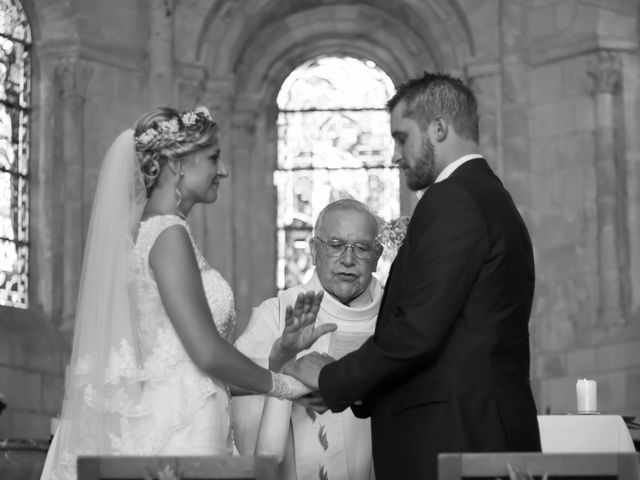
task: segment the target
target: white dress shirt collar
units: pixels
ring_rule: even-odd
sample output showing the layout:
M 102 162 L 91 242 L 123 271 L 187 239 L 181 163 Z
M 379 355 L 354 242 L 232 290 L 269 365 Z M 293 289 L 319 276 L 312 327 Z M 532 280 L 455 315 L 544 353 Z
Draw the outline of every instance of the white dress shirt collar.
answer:
M 464 156 L 451 163 L 444 168 L 437 177 L 434 183 L 437 183 L 446 179 L 459 167 L 463 164 L 470 160 L 478 158 L 483 158 L 481 154 L 472 153 Z

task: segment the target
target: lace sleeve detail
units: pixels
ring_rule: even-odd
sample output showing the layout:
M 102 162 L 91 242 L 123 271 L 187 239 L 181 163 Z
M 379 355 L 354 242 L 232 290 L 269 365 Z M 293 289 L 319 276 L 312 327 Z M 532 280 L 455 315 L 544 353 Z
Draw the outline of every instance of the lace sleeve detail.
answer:
M 202 271 L 211 268 L 209 264 L 200 251 L 195 242 L 188 224 L 186 221 L 175 215 L 162 215 L 152 217 L 142 222 L 140 226 L 136 247 L 139 258 L 148 266 L 148 256 L 159 235 L 168 228 L 175 225 L 182 225 L 186 230 L 191 242 L 199 268 Z
M 155 243 L 159 235 L 168 228 L 175 225 L 182 225 L 187 231 L 191 240 L 191 233 L 187 223 L 180 218 L 174 215 L 162 215 L 160 216 L 154 216 L 143 221 L 140 225 L 136 246 L 142 257 L 147 258 L 151 249 Z

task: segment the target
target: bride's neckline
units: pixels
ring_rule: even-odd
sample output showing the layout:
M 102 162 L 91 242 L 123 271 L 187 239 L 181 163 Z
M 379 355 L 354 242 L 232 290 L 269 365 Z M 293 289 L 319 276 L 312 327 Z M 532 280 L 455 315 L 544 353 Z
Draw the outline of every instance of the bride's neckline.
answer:
M 146 217 L 141 218 L 140 223 L 141 224 L 146 222 L 155 218 L 168 217 L 176 217 L 185 222 L 186 222 L 186 217 L 178 213 L 161 213 L 157 214 L 152 214 Z

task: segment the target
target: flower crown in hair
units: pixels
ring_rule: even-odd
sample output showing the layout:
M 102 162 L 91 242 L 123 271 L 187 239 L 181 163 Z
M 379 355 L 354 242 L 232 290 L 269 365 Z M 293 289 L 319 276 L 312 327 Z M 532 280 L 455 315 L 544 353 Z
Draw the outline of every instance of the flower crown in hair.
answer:
M 209 121 L 213 121 L 212 117 L 208 109 L 202 105 L 192 110 L 184 112 L 179 116 L 182 123 L 182 127 L 177 118 L 174 118 L 156 123 L 155 127 L 151 127 L 145 130 L 139 135 L 135 137 L 136 146 L 144 150 L 150 144 L 160 135 L 167 134 L 171 135 L 179 132 L 181 128 L 189 129 L 205 120 Z

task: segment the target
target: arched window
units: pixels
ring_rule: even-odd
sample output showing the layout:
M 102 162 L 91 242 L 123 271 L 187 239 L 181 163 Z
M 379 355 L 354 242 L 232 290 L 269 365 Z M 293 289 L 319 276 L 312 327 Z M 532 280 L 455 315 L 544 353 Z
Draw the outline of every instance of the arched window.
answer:
M 279 290 L 301 283 L 312 266 L 308 252 L 308 239 L 312 233 L 313 223 L 322 208 L 332 201 L 342 198 L 354 198 L 365 203 L 378 215 L 387 221 L 400 215 L 399 171 L 391 163 L 393 145 L 389 130 L 389 116 L 385 109 L 385 103 L 395 90 L 392 81 L 373 61 L 342 56 L 326 56 L 309 60 L 294 70 L 283 83 L 277 99 L 278 109 L 278 163 L 274 178 L 278 194 L 277 226 L 278 230 L 278 254 L 277 283 Z M 378 275 L 385 279 L 391 259 L 383 256 L 379 264 Z
M 29 187 L 28 180 L 31 73 L 31 52 L 32 38 L 28 19 L 19 0 L 0 0 L 0 305 L 24 308 L 28 307 L 28 275 L 29 241 L 28 231 Z

